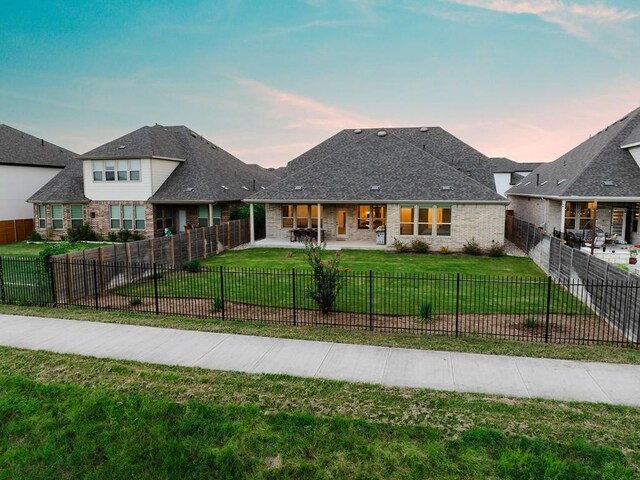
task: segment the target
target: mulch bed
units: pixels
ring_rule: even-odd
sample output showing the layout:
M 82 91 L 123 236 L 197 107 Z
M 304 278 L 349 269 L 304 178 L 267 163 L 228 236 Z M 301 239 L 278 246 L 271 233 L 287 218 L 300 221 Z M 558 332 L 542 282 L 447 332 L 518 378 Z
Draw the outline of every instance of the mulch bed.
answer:
M 573 343 L 584 343 L 624 341 L 624 335 L 617 329 L 609 325 L 595 314 L 565 315 L 551 314 L 547 328 L 545 315 L 499 314 L 459 314 L 457 322 L 454 314 L 436 314 L 430 322 L 423 322 L 416 316 L 373 315 L 351 312 L 332 312 L 326 315 L 317 310 L 297 309 L 294 321 L 292 308 L 284 308 L 252 305 L 234 302 L 225 302 L 224 318 L 245 321 L 254 321 L 295 326 L 314 326 L 356 329 L 370 329 L 380 332 L 396 332 L 455 335 L 456 330 L 460 336 L 498 337 L 539 342 L 544 342 L 547 336 L 550 342 Z M 158 309 L 161 315 L 178 315 L 206 318 L 223 319 L 222 310 L 212 311 L 212 303 L 209 299 L 187 298 L 158 298 Z M 131 297 L 106 293 L 98 298 L 99 309 L 156 313 L 156 304 L 154 298 L 139 298 L 140 304 L 131 305 Z M 74 301 L 74 305 L 95 306 L 95 297 L 88 297 Z

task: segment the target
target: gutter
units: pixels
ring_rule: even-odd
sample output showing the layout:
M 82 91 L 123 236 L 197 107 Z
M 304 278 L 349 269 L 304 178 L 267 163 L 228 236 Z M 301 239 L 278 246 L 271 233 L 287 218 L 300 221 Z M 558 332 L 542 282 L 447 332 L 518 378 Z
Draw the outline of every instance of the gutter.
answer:
M 508 200 L 482 201 L 447 199 L 420 199 L 406 200 L 372 199 L 360 200 L 356 199 L 342 200 L 329 200 L 307 199 L 262 199 L 246 198 L 242 201 L 246 203 L 264 203 L 281 204 L 302 203 L 315 204 L 319 203 L 324 204 L 376 204 L 380 203 L 395 204 L 416 204 L 428 202 L 428 203 L 449 204 L 481 204 L 510 205 Z

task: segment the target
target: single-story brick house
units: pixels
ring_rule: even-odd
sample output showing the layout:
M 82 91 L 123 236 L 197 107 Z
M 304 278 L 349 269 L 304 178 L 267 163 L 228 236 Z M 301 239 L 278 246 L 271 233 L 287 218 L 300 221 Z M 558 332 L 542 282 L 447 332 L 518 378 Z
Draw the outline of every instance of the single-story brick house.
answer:
M 640 244 L 640 232 L 638 224 L 640 217 L 640 108 L 638 108 L 552 162 L 541 165 L 507 192 L 515 217 L 529 222 L 563 237 L 592 238 L 592 229 L 618 243 Z
M 344 130 L 290 162 L 281 180 L 245 199 L 249 203 L 264 203 L 266 212 L 266 240 L 296 240 L 297 231 L 308 229 L 329 241 L 353 241 L 372 246 L 376 244 L 377 228 L 385 226 L 384 243 L 390 247 L 394 239 L 406 242 L 416 238 L 429 242 L 433 248 L 447 247 L 452 250 L 460 250 L 467 241 L 474 237 L 484 249 L 504 241 L 506 199 L 497 193 L 488 158 L 441 128 L 429 127 Z
M 36 229 L 41 235 L 52 231 L 54 238 L 64 234 L 68 228 L 86 223 L 102 235 L 124 228 L 142 233 L 148 237 L 162 236 L 167 228 L 174 233 L 196 226 L 208 226 L 228 221 L 230 213 L 248 193 L 267 187 L 278 179 L 272 173 L 256 165 L 248 165 L 185 126 L 165 126 L 157 125 L 143 127 L 79 156 L 67 167 L 28 200 L 33 203 Z

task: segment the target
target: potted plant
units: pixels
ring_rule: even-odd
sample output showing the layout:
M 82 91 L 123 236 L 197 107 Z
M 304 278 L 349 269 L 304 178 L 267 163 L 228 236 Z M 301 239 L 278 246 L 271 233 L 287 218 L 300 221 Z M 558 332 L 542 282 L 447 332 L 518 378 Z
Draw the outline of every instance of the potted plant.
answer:
M 629 260 L 629 264 L 635 264 L 637 263 L 637 259 L 638 249 L 634 248 L 631 248 L 629 251 L 630 255 Z

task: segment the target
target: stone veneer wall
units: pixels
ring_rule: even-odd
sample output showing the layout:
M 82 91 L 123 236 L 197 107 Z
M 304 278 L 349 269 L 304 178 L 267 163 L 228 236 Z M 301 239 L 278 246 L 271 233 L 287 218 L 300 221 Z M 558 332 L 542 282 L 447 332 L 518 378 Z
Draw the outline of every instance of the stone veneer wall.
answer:
M 461 250 L 466 241 L 474 237 L 483 248 L 488 248 L 494 243 L 504 243 L 505 214 L 505 205 L 452 204 L 452 234 L 448 237 L 418 236 L 418 238 L 428 241 L 435 250 L 445 245 L 453 251 Z M 358 241 L 368 241 L 375 245 L 375 231 L 357 229 L 357 219 L 358 205 L 344 205 L 332 204 L 323 206 L 323 228 L 325 232 L 325 240 L 330 241 L 336 240 L 336 228 L 337 210 L 344 209 L 347 213 L 347 240 Z M 266 212 L 266 224 L 267 238 L 289 240 L 289 228 L 281 228 L 281 204 L 267 204 L 265 208 Z M 400 236 L 399 204 L 387 204 L 387 244 L 390 248 L 394 238 L 409 242 L 415 236 Z

